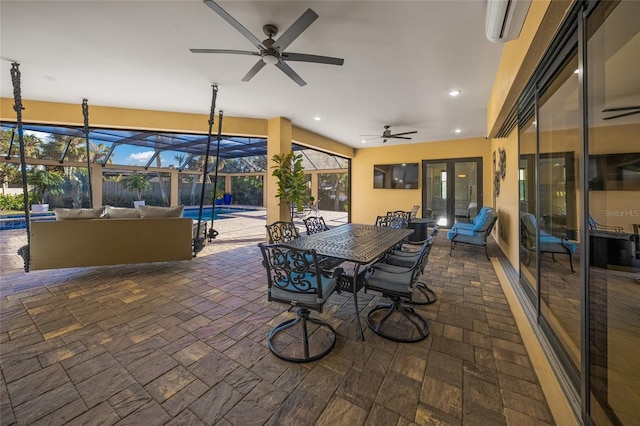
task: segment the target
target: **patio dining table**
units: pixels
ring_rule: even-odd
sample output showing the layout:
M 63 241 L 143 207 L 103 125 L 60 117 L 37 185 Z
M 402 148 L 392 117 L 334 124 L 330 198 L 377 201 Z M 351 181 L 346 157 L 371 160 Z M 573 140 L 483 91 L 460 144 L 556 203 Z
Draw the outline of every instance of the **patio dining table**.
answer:
M 369 264 L 380 258 L 390 249 L 415 231 L 411 229 L 401 229 L 369 225 L 348 223 L 326 231 L 295 239 L 286 244 L 305 250 L 315 249 L 317 254 L 331 257 L 354 263 L 353 276 L 349 276 L 350 286 L 341 286 L 341 290 L 352 292 L 355 306 L 357 323 L 360 339 L 365 340 L 359 316 L 357 293 L 363 285 L 363 276 L 359 272 L 361 266 Z

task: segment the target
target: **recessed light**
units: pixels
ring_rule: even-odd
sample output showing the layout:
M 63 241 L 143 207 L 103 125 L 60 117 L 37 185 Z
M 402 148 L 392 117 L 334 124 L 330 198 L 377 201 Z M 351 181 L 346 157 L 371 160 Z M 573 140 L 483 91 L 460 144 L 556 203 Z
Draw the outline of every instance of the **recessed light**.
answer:
M 457 128 L 453 131 L 456 133 L 461 133 L 462 131 L 462 129 L 458 128 Z
M 461 91 L 456 89 L 455 90 L 451 90 L 449 93 L 449 94 L 451 97 L 455 97 L 459 95 L 460 95 Z
M 362 139 L 364 140 L 361 140 L 361 143 L 366 143 L 366 140 Z
M 323 119 L 319 116 L 315 116 L 314 119 L 316 121 L 320 121 Z

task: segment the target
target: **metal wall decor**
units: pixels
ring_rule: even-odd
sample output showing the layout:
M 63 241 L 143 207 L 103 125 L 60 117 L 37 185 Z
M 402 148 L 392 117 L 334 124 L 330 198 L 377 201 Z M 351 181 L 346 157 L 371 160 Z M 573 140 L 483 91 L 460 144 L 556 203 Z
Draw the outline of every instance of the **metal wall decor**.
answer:
M 494 192 L 495 196 L 498 196 L 500 192 L 500 172 L 498 169 L 495 173 L 494 178 Z
M 504 149 L 498 148 L 499 158 L 499 164 L 500 176 L 504 181 L 506 174 L 506 152 Z
M 498 153 L 499 159 L 498 159 L 494 176 L 494 192 L 495 196 L 498 196 L 500 192 L 500 179 L 504 180 L 506 175 L 506 152 L 503 148 L 498 148 Z M 494 164 L 496 163 L 495 158 L 495 152 L 494 155 Z

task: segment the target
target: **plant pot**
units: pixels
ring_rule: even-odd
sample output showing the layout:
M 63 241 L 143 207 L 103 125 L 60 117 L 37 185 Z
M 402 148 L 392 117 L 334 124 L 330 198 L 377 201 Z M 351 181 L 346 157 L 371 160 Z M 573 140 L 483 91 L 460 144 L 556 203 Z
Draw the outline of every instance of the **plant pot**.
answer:
M 31 207 L 32 212 L 35 213 L 41 213 L 48 212 L 49 210 L 49 204 L 32 204 Z
M 133 202 L 134 206 L 134 208 L 139 208 L 137 207 L 141 206 L 145 205 L 145 201 L 143 200 L 139 200 L 141 201 L 135 201 Z
M 225 193 L 223 197 L 224 203 L 226 205 L 230 205 L 232 200 L 232 194 L 230 193 Z
M 223 201 L 223 200 L 221 197 L 220 199 L 216 199 L 215 201 L 215 205 L 222 205 Z

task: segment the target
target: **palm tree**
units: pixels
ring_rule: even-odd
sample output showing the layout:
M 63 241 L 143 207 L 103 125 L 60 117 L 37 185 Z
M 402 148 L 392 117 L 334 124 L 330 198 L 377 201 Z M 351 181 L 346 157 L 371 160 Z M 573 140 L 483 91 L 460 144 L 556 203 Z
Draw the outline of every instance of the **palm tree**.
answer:
M 92 162 L 97 163 L 104 163 L 110 150 L 110 147 L 108 147 L 103 143 L 96 144 L 90 141 L 89 147 L 92 159 Z M 106 164 L 110 164 L 114 163 L 112 157 L 108 157 Z

